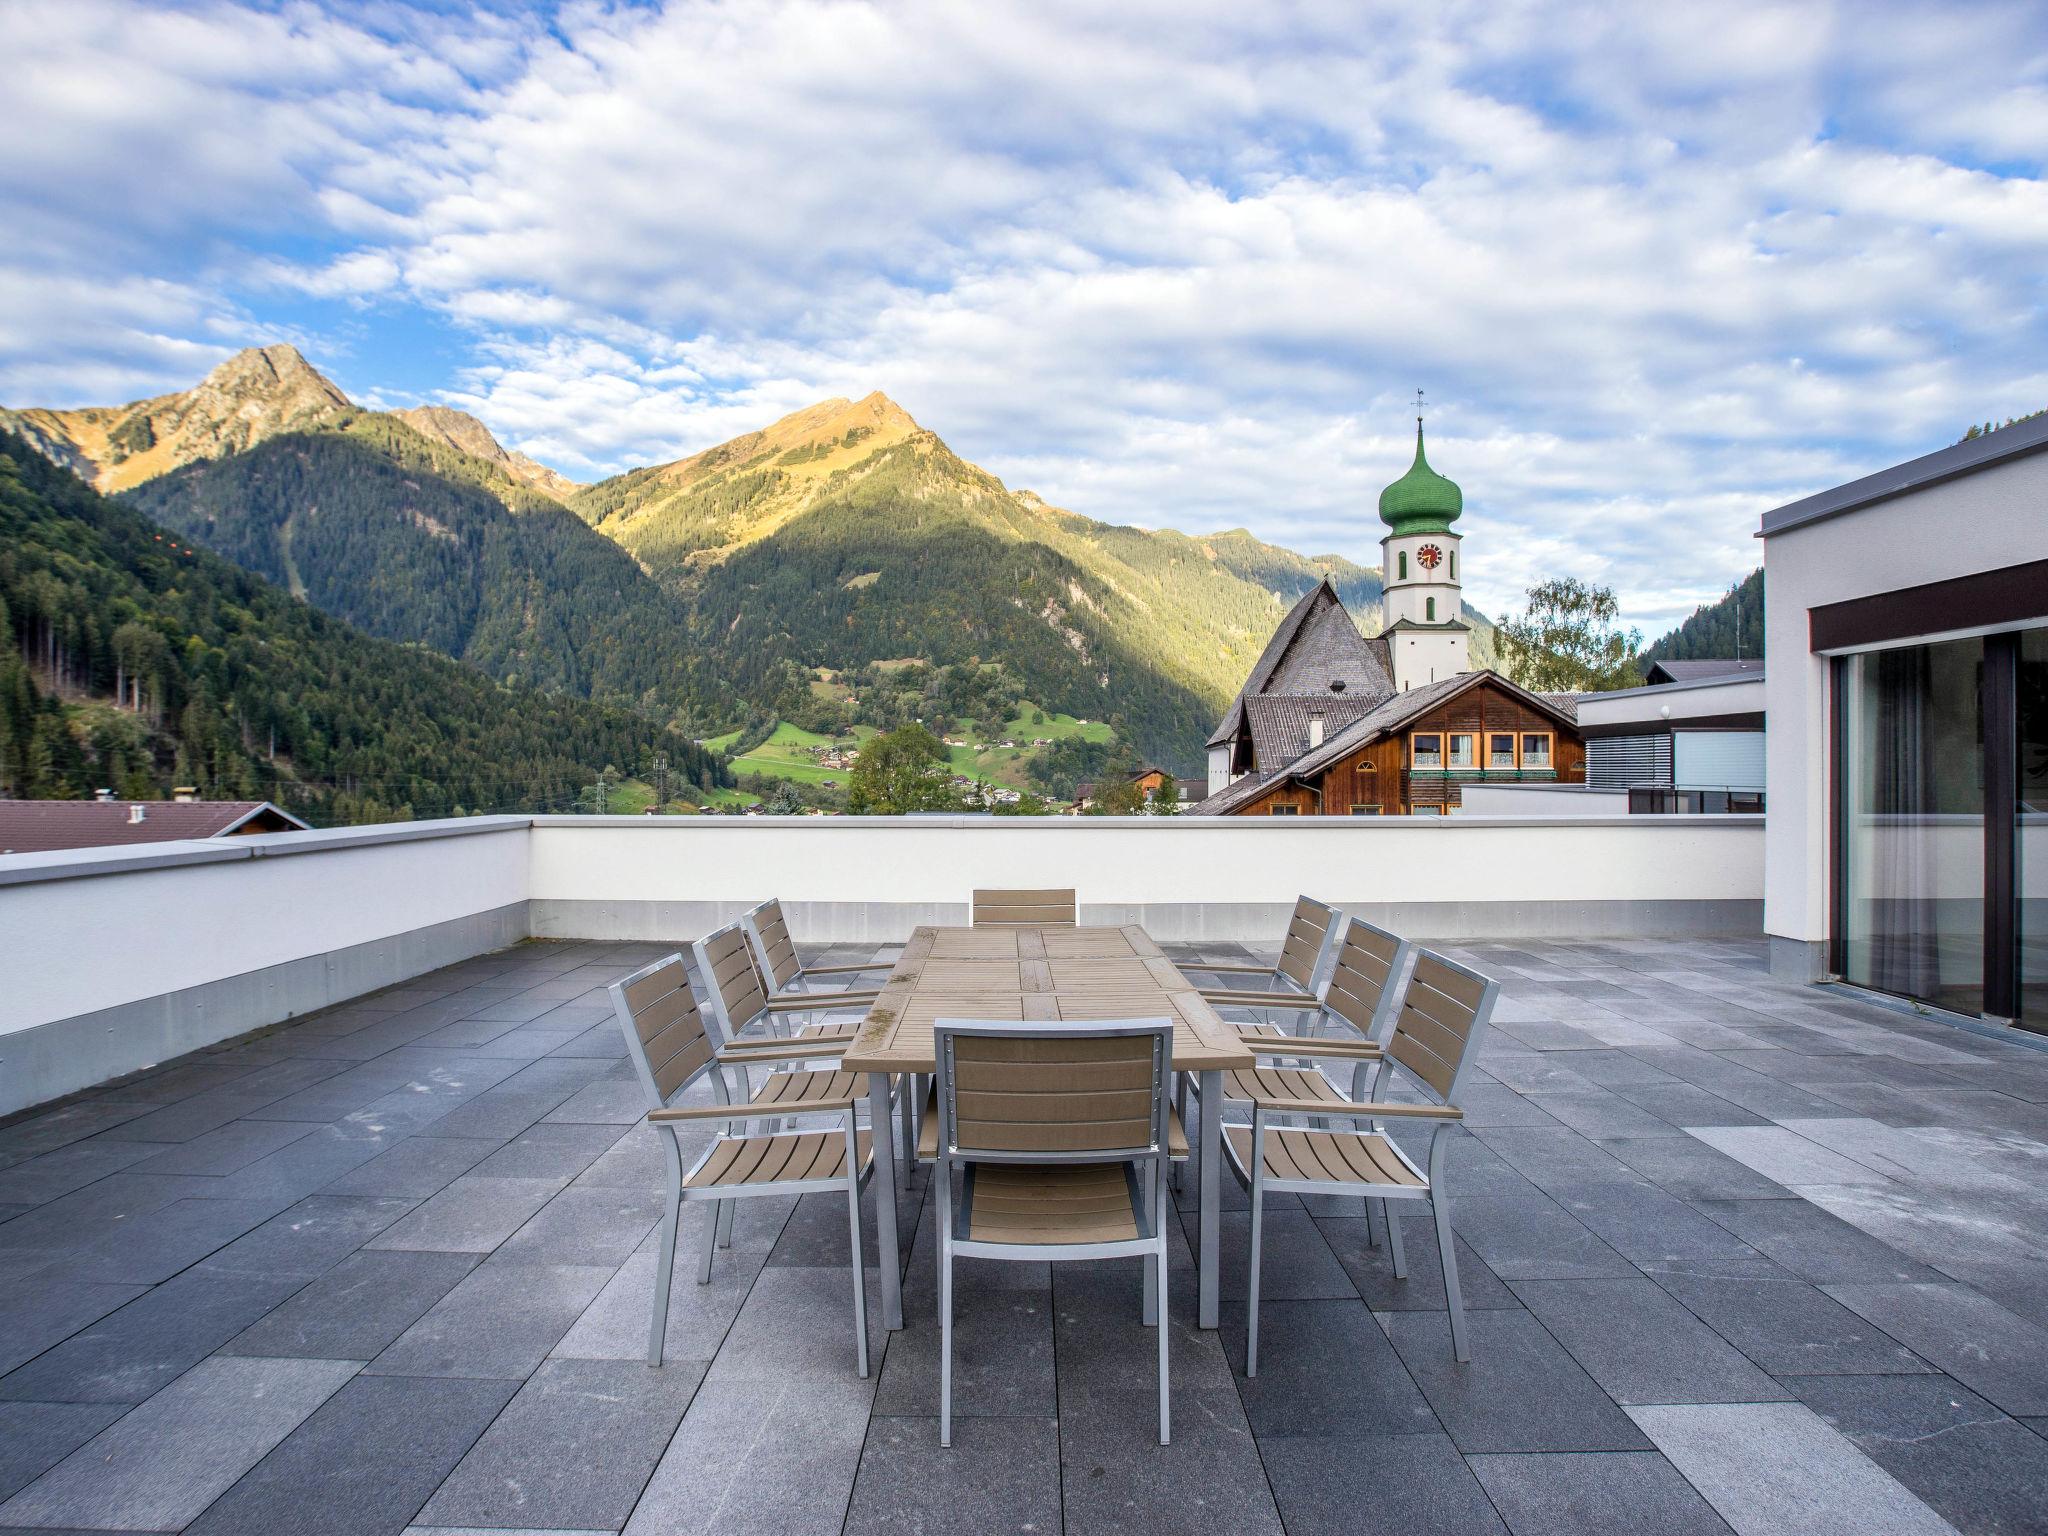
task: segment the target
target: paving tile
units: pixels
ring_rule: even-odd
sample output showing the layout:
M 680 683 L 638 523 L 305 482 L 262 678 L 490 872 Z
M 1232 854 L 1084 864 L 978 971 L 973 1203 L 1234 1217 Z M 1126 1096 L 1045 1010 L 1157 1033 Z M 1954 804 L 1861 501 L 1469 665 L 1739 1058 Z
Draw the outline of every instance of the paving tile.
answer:
M 451 1252 L 488 1253 L 494 1251 L 566 1186 L 562 1179 L 485 1179 L 472 1173 L 461 1176 L 381 1234 L 369 1246 L 378 1249 L 412 1249 Z
M 665 1356 L 682 1359 L 712 1359 L 763 1267 L 764 1255 L 757 1251 L 722 1251 L 708 1284 L 698 1285 L 689 1230 L 685 1229 L 672 1275 L 664 1348 Z M 557 1358 L 645 1360 L 651 1319 L 651 1296 L 657 1264 L 657 1253 L 649 1245 L 626 1260 L 550 1353 Z
M 1690 1128 L 1695 1136 L 1787 1188 L 1810 1185 L 1879 1184 L 1890 1182 L 1883 1174 L 1782 1127 L 1724 1127 L 1704 1126 Z
M 862 1380 L 851 1373 L 784 1380 L 724 1370 L 721 1360 L 703 1381 L 648 1483 L 626 1527 L 627 1536 L 839 1536 L 869 1430 L 874 1379 Z M 936 1424 L 927 1420 L 923 1426 L 936 1441 Z
M 332 1195 L 388 1196 L 426 1200 L 490 1155 L 500 1145 L 495 1141 L 417 1135 L 409 1137 L 324 1186 L 323 1192 Z
M 621 1075 L 605 1078 L 582 1087 L 545 1117 L 549 1123 L 609 1124 L 622 1126 L 638 1124 L 643 1120 L 649 1107 L 645 1089 L 636 1081 Z
M 352 1536 L 356 1533 L 397 1530 L 416 1514 L 514 1394 L 512 1382 L 358 1377 L 348 1382 L 187 1528 L 188 1536 Z
M 1582 1135 L 1595 1138 L 1626 1137 L 1672 1137 L 1685 1135 L 1678 1127 L 1616 1093 L 1601 1088 L 1583 1092 L 1530 1094 L 1530 1099 L 1559 1122 Z
M 1062 1515 L 1058 1425 L 1051 1419 L 955 1418 L 952 1448 L 940 1447 L 937 1419 L 873 1418 L 844 1524 L 846 1536 L 897 1536 L 912 1530 L 923 1536 L 993 1536 L 997 1533 L 1037 1533 L 1057 1529 Z
M 1590 1138 L 1561 1125 L 1549 1128 L 1477 1127 L 1471 1133 L 1493 1148 L 1511 1168 L 1545 1191 L 1561 1186 L 1576 1187 L 1599 1181 L 1639 1182 L 1640 1176 Z
M 301 1281 L 264 1276 L 213 1276 L 190 1271 L 148 1291 L 0 1380 L 0 1399 L 54 1402 L 140 1402 L 157 1392 L 297 1291 Z
M 1648 1184 L 1601 1183 L 1553 1192 L 1553 1197 L 1573 1217 L 1617 1251 L 1632 1260 L 1671 1261 L 1755 1258 L 1756 1251 L 1725 1227 L 1669 1193 Z
M 1788 1377 L 1784 1382 L 1807 1406 L 1953 1525 L 1966 1532 L 2025 1532 L 2039 1529 L 2043 1519 L 2042 1490 L 2048 1487 L 2048 1442 L 1946 1376 L 1876 1376 L 1872 1377 Z
M 1383 1236 L 1379 1247 L 1370 1246 L 1367 1221 L 1364 1217 L 1319 1218 L 1317 1223 L 1333 1254 L 1345 1268 L 1359 1294 L 1375 1312 L 1425 1310 L 1442 1311 L 1447 1307 L 1433 1218 L 1425 1213 L 1403 1213 L 1397 1204 L 1392 1214 L 1402 1225 L 1407 1279 L 1394 1279 L 1391 1256 Z M 1466 1309 L 1521 1306 L 1520 1301 L 1459 1235 L 1455 1238 L 1461 1293 Z M 1454 1232 L 1460 1209 L 1455 1200 L 1452 1204 Z
M 636 1362 L 550 1360 L 541 1365 L 428 1502 L 418 1517 L 424 1524 L 485 1527 L 511 1525 L 571 1529 L 618 1529 L 625 1524 L 701 1380 L 708 1363 L 670 1360 L 658 1370 Z
M 1727 1536 L 1729 1526 L 1661 1454 L 1651 1452 L 1474 1455 L 1468 1463 L 1514 1536 L 1633 1536 L 1646 1531 L 1661 1536 Z
M 415 1207 L 417 1202 L 408 1198 L 316 1195 L 304 1200 L 206 1258 L 196 1267 L 200 1272 L 269 1275 L 310 1280 L 327 1271 Z
M 31 1277 L 0 1282 L 0 1317 L 7 1325 L 0 1329 L 0 1372 L 9 1372 L 144 1293 L 142 1286 L 68 1282 L 56 1286 Z
M 221 1194 L 219 1180 L 187 1176 L 152 1176 L 123 1171 L 44 1204 L 0 1228 L 0 1279 L 85 1255 L 101 1242 L 126 1231 L 139 1219 L 181 1199 L 204 1199 Z M 270 1215 L 291 1202 L 285 1200 L 272 1206 Z
M 1649 1448 L 1638 1430 L 1535 1318 L 1525 1312 L 1491 1311 L 1470 1313 L 1467 1320 L 1472 1360 L 1461 1365 L 1454 1358 L 1444 1320 L 1424 1313 L 1393 1313 L 1385 1319 L 1391 1343 L 1440 1420 L 1462 1452 L 1625 1451 Z
M 1069 1405 L 1099 1394 L 1142 1390 L 1157 1379 L 1157 1333 L 1142 1322 L 1142 1276 L 1134 1260 L 1062 1265 L 1054 1268 L 1051 1282 L 1062 1402 Z M 1196 1326 L 1196 1278 L 1190 1255 L 1182 1252 L 1169 1264 L 1167 1317 L 1170 1385 L 1173 1391 L 1236 1392 L 1232 1371 L 1219 1331 Z M 962 1309 L 983 1304 L 979 1296 L 963 1292 Z M 891 1357 L 904 1344 L 904 1334 L 891 1335 Z M 989 1292 L 989 1301 L 1015 1292 Z
M 1953 1527 L 1801 1403 L 1741 1405 L 1670 1405 L 1632 1408 L 1630 1414 L 1664 1454 L 1740 1536 L 1775 1536 L 1794 1530 L 1805 1536 L 1952 1536 Z
M 37 1206 L 59 1198 L 133 1164 L 155 1159 L 172 1149 L 144 1142 L 94 1140 L 76 1142 L 0 1169 L 0 1204 Z
M 1827 1295 L 1768 1261 L 1731 1264 L 1645 1264 L 1644 1272 L 1770 1374 L 1865 1374 L 1885 1372 L 1923 1372 L 1933 1369 L 1912 1352 Z
M 142 1171 L 161 1174 L 171 1173 L 222 1176 L 234 1172 L 316 1131 L 316 1126 L 290 1121 L 235 1120 L 170 1148 L 152 1153 Z
M 0 1403 L 0 1501 L 10 1497 L 128 1411 L 128 1405 L 105 1403 Z
M 1157 1444 L 1157 1393 L 1140 1388 L 1080 1393 L 1063 1402 L 1060 1430 L 1064 1530 L 1076 1536 L 1134 1536 L 1181 1529 L 1279 1536 L 1283 1529 L 1257 1446 L 1233 1388 L 1174 1388 L 1171 1397 L 1171 1444 Z
M 1661 1083 L 1627 1083 L 1615 1085 L 1611 1092 L 1672 1125 L 1687 1129 L 1714 1126 L 1766 1127 L 1769 1123 L 1765 1117 L 1735 1104 L 1719 1094 L 1697 1084 L 1675 1080 Z
M 1359 1294 L 1343 1264 L 1335 1257 L 1316 1223 L 1304 1210 L 1268 1209 L 1263 1218 L 1261 1295 L 1269 1301 L 1353 1299 Z M 1221 1298 L 1230 1301 L 1243 1301 L 1248 1294 L 1249 1211 L 1225 1213 L 1221 1216 L 1219 1257 Z M 1358 1202 L 1348 1202 L 1353 1212 L 1362 1209 Z
M 1279 1302 L 1262 1306 L 1259 1375 L 1244 1379 L 1246 1312 L 1242 1303 L 1223 1305 L 1220 1320 L 1224 1347 L 1235 1372 L 1247 1416 L 1262 1443 L 1282 1437 L 1327 1435 L 1336 1423 L 1358 1435 L 1420 1433 L 1437 1427 L 1432 1410 L 1370 1312 L 1358 1301 Z M 1446 1354 L 1449 1345 L 1443 1322 L 1430 1314 L 1410 1314 L 1429 1323 Z
M 70 1282 L 151 1284 L 167 1279 L 235 1240 L 276 1214 L 274 1206 L 261 1200 L 191 1199 L 178 1201 L 136 1217 L 62 1261 L 52 1272 Z
M 1634 1275 L 1635 1267 L 1546 1194 L 1527 1197 L 1452 1200 L 1453 1228 L 1501 1279 L 1571 1279 Z
M 1666 1191 L 1686 1200 L 1781 1200 L 1795 1198 L 1787 1189 L 1703 1142 L 1690 1137 L 1621 1138 L 1601 1139 L 1601 1146 Z
M 1787 1200 L 1703 1200 L 1695 1203 L 1700 1211 L 1797 1276 L 1816 1282 L 1934 1282 L 1943 1277 L 1803 1198 Z
M 955 1296 L 953 1335 L 954 1415 L 1053 1418 L 1059 1408 L 1055 1376 L 1055 1327 L 1051 1290 L 1007 1290 Z M 891 1336 L 873 1411 L 884 1417 L 935 1418 L 939 1410 L 940 1342 L 934 1311 L 920 1316 L 921 1325 Z M 1156 1350 L 1156 1334 L 1133 1322 Z
M 491 1154 L 475 1170 L 480 1177 L 540 1178 L 574 1180 L 619 1140 L 619 1128 L 607 1125 L 556 1125 L 543 1122 L 530 1128 Z
M 236 1355 L 373 1360 L 478 1264 L 476 1255 L 396 1251 L 358 1253 L 349 1257 L 222 1346 L 223 1352 Z
M 1827 1294 L 2012 1415 L 2048 1414 L 2048 1333 L 1960 1284 L 1845 1284 L 1823 1286 Z
M 770 1266 L 761 1270 L 720 1351 L 720 1365 L 739 1373 L 796 1380 L 854 1372 L 856 1356 L 850 1272 L 819 1268 Z M 871 1270 L 866 1273 L 870 1363 L 881 1361 L 886 1332 L 881 1326 L 878 1277 Z
M 1366 1434 L 1262 1441 L 1260 1447 L 1267 1473 L 1289 1536 L 1479 1536 L 1506 1530 L 1459 1451 L 1446 1435 L 1433 1431 L 1398 1435 Z M 1188 1529 L 1212 1529 L 1191 1523 Z
M 506 1262 L 619 1265 L 646 1240 L 663 1216 L 664 1198 L 658 1191 L 630 1191 L 599 1187 L 562 1189 L 498 1247 L 498 1256 Z
M 216 1359 L 206 1360 L 122 1418 L 0 1507 L 0 1523 L 162 1531 L 182 1528 L 282 1440 L 352 1376 L 357 1368 L 349 1362 Z
M 140 1117 L 148 1109 L 147 1105 L 95 1097 L 81 1099 L 38 1114 L 34 1114 L 0 1128 L 0 1151 L 31 1157 L 78 1141 Z
M 605 1267 L 512 1265 L 487 1261 L 459 1282 L 366 1367 L 371 1374 L 524 1378 L 537 1367 L 613 1274 Z
M 1607 1394 L 1620 1404 L 1783 1400 L 1788 1393 L 1653 1281 L 1638 1279 L 1518 1282 L 1511 1289 Z

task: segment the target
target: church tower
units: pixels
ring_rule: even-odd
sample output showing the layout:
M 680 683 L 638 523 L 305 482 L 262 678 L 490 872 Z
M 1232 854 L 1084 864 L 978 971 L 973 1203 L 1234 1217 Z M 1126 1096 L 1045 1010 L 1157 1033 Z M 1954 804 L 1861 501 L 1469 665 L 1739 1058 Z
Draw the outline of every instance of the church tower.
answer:
M 1422 421 L 1418 414 L 1415 458 L 1409 470 L 1380 494 L 1379 515 L 1389 530 L 1382 540 L 1384 629 L 1396 689 L 1401 691 L 1470 670 L 1468 625 L 1462 620 L 1459 537 L 1450 526 L 1462 513 L 1462 494 L 1457 484 L 1433 471 L 1425 458 Z

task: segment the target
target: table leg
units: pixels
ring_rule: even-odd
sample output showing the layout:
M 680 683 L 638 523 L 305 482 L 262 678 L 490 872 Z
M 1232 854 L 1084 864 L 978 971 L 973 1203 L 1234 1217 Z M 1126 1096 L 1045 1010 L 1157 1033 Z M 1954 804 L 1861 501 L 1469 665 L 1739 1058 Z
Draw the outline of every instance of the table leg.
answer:
M 1201 1328 L 1212 1329 L 1219 1327 L 1219 1284 L 1222 1075 L 1219 1070 L 1208 1070 L 1200 1075 L 1198 1266 L 1198 1323 Z
M 899 1330 L 903 1327 L 898 1221 L 898 1203 L 889 1073 L 870 1072 L 868 1089 L 872 1153 L 874 1158 L 873 1180 L 883 1320 L 886 1329 Z

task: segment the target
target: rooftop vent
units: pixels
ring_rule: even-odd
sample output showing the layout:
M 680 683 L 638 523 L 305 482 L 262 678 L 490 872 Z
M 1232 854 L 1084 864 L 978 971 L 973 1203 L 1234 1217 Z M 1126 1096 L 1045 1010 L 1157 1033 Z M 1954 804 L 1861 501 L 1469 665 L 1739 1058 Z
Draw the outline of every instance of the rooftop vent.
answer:
M 130 804 L 128 821 L 130 825 L 138 825 L 144 823 L 147 814 L 146 807 L 141 804 Z
M 198 801 L 200 797 L 196 787 L 190 786 L 176 786 L 172 791 L 174 803 L 193 803 Z
M 102 804 L 111 803 L 114 797 L 113 790 L 109 788 L 100 788 L 95 791 L 95 801 Z
M 1341 694 L 1346 690 L 1347 684 L 1343 678 L 1335 678 L 1329 684 L 1329 690 L 1334 693 Z
M 1313 713 L 1309 716 L 1307 725 L 1308 737 L 1308 745 L 1310 749 L 1320 748 L 1325 738 L 1325 719 L 1320 713 Z

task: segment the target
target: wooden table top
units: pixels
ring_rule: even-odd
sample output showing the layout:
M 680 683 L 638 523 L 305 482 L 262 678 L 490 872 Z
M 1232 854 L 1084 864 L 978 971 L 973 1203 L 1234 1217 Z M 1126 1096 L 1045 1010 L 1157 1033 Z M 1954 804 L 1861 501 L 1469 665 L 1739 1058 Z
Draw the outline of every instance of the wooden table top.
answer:
M 1170 1016 L 1175 1022 L 1172 1062 L 1177 1070 L 1202 1071 L 1251 1067 L 1252 1059 L 1235 1026 L 1223 1020 L 1137 924 L 1118 927 L 916 928 L 842 1060 L 845 1071 L 931 1073 L 935 1068 L 934 1022 L 941 1017 L 1039 1021 Z

